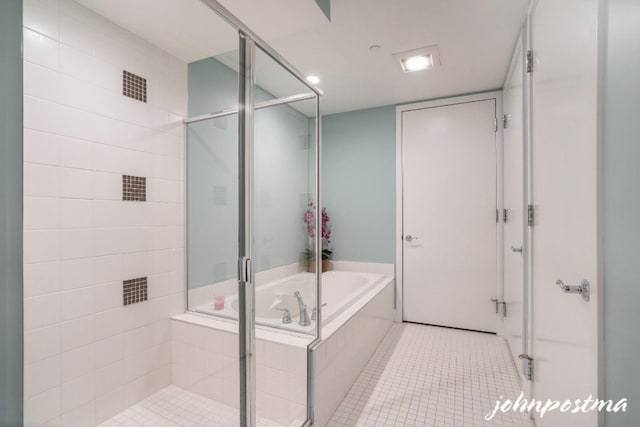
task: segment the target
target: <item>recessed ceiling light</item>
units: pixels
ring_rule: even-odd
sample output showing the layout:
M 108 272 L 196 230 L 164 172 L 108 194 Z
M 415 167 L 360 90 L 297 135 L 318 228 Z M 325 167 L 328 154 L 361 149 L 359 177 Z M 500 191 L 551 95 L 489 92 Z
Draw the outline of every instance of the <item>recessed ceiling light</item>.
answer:
M 397 60 L 402 72 L 406 73 L 430 69 L 439 65 L 439 57 L 438 46 L 431 46 L 423 48 L 411 50 L 394 54 L 393 57 Z
M 320 81 L 319 77 L 314 75 L 310 75 L 306 77 L 306 80 L 310 83 L 314 85 L 317 85 Z
M 423 55 L 418 55 L 409 57 L 401 60 L 402 69 L 406 72 L 410 72 L 424 70 L 433 67 L 433 62 L 432 58 L 430 54 Z

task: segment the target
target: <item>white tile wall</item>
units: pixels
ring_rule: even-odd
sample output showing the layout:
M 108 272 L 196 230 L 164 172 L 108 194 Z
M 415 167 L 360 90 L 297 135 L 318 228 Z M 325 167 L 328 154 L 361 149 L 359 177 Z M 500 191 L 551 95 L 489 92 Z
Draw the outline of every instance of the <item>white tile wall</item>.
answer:
M 189 391 L 216 401 L 235 409 L 239 406 L 238 398 L 239 394 L 238 337 L 237 332 L 231 332 L 173 319 L 171 323 L 172 327 L 172 383 Z M 305 345 L 290 345 L 259 338 L 256 341 L 256 362 L 257 390 L 256 403 L 257 415 L 282 425 L 289 425 L 295 420 L 306 420 L 306 391 L 307 385 L 306 368 L 307 360 Z
M 332 334 L 327 337 L 323 337 L 323 341 L 313 350 L 313 374 L 315 382 L 314 390 L 315 420 L 315 425 L 324 426 L 343 399 L 393 324 L 393 280 L 386 287 L 365 306 Z
M 24 0 L 24 151 L 25 369 L 25 418 L 28 425 L 94 425 L 171 383 L 169 316 L 183 311 L 183 247 L 181 238 L 183 223 L 183 141 L 181 120 L 186 115 L 187 65 L 69 0 Z M 149 202 L 121 202 L 121 174 L 147 176 Z M 122 308 L 122 280 L 147 275 L 150 301 Z M 123 68 L 148 79 L 148 103 L 142 103 L 120 95 Z
M 381 274 L 388 277 L 395 277 L 395 264 L 383 263 L 357 262 L 332 260 L 329 264 L 330 270 L 371 273 Z

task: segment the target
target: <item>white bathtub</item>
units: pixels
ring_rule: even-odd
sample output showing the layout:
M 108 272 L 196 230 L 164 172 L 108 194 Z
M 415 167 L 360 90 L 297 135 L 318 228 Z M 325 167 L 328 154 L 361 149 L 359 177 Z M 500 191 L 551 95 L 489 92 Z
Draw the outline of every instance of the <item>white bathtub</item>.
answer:
M 300 291 L 310 317 L 316 304 L 315 297 L 315 277 L 313 273 L 299 273 L 282 279 L 256 286 L 256 300 L 255 304 L 256 324 L 305 333 L 314 333 L 316 321 L 312 320 L 310 326 L 299 326 L 299 307 L 293 293 Z M 322 317 L 323 327 L 338 316 L 358 299 L 386 278 L 381 274 L 340 271 L 330 271 L 322 274 Z M 237 294 L 226 298 L 224 310 L 215 310 L 212 302 L 196 307 L 196 311 L 236 319 L 238 318 L 238 299 Z M 284 313 L 275 308 L 287 308 L 291 314 L 292 322 L 287 324 L 282 323 Z
M 323 301 L 327 304 L 322 308 L 323 322 L 321 330 L 322 339 L 313 346 L 315 322 L 305 328 L 298 326 L 297 303 L 292 295 L 296 291 L 300 291 L 311 315 L 315 302 L 313 297 L 314 275 L 290 270 L 275 280 L 277 271 L 258 274 L 258 281 L 263 280 L 267 282 L 256 287 L 256 321 L 262 325 L 256 326 L 256 414 L 283 425 L 290 425 L 293 420 L 304 420 L 307 415 L 307 390 L 311 390 L 310 398 L 316 425 L 325 425 L 393 323 L 393 265 L 334 262 L 335 270 L 323 274 Z M 228 285 L 225 310 L 214 311 L 212 299 L 214 291 L 220 292 L 220 288 L 201 290 L 199 296 L 201 304 L 197 311 L 224 316 L 214 316 L 189 312 L 174 316 L 172 320 L 172 384 L 238 409 L 238 322 L 228 319 L 237 318 L 237 296 L 232 294 L 235 286 Z M 277 298 L 284 306 L 293 304 L 292 323 L 283 326 L 281 313 L 271 306 Z M 289 387 L 275 387 L 266 380 L 268 373 L 277 372 L 289 381 Z M 224 360 L 221 366 L 206 361 Z M 311 370 L 307 364 L 309 356 L 312 360 Z

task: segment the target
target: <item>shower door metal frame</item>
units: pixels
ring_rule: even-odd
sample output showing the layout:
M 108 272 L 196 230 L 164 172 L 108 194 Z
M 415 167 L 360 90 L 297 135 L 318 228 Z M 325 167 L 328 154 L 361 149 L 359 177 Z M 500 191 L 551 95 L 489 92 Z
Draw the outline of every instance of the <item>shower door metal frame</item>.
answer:
M 254 253 L 253 236 L 253 219 L 254 215 L 253 198 L 253 168 L 254 116 L 253 93 L 255 78 L 255 43 L 240 30 L 239 35 L 240 42 L 238 132 L 238 173 L 239 177 L 238 218 L 238 305 L 239 358 L 240 422 L 241 426 L 256 426 L 256 383 L 255 348 L 255 276 L 251 261 Z
M 316 158 L 315 167 L 315 185 L 317 206 L 321 206 L 320 181 L 320 130 L 319 97 L 323 94 L 319 89 L 307 82 L 305 76 L 238 19 L 216 0 L 200 0 L 238 31 L 240 48 L 238 108 L 184 120 L 185 126 L 189 123 L 238 113 L 239 183 L 239 229 L 238 270 L 239 326 L 240 423 L 242 427 L 254 427 L 256 423 L 255 326 L 255 274 L 252 267 L 252 258 L 254 254 L 253 235 L 253 172 L 254 112 L 256 108 L 263 108 L 275 105 L 316 98 L 315 147 Z M 254 104 L 253 90 L 255 85 L 255 57 L 256 47 L 261 50 L 309 89 L 314 94 L 301 94 L 264 102 L 260 105 Z M 310 425 L 313 414 L 310 404 L 313 400 L 311 366 L 311 348 L 320 341 L 322 310 L 319 302 L 316 325 L 316 337 L 308 347 L 307 366 L 307 410 L 308 418 L 303 425 Z M 321 257 L 316 255 L 316 301 L 321 302 Z M 321 236 L 321 215 L 316 215 L 316 236 Z M 315 247 L 316 254 L 322 254 L 322 238 L 316 238 Z
M 302 93 L 284 97 L 278 98 L 260 102 L 254 104 L 253 110 L 256 111 L 264 108 L 308 100 L 317 98 L 315 93 Z M 239 107 L 235 107 L 190 118 L 184 120 L 184 123 L 189 124 L 204 121 L 211 119 L 233 115 L 238 113 Z

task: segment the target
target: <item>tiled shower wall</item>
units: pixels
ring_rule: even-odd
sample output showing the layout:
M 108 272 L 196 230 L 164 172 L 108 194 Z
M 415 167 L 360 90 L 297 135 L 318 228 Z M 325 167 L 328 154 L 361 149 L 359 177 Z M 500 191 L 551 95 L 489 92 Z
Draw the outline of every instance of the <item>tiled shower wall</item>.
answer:
M 96 424 L 170 383 L 170 316 L 183 311 L 183 141 L 181 121 L 187 110 L 187 65 L 69 0 L 25 0 L 24 29 L 24 153 L 25 421 L 26 425 L 54 424 L 67 426 Z M 147 103 L 123 96 L 123 74 L 125 70 L 146 79 Z M 146 178 L 146 201 L 123 201 L 123 175 Z M 123 281 L 146 278 L 146 299 L 123 307 Z

